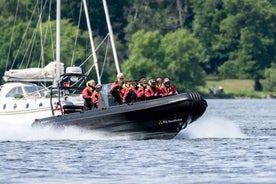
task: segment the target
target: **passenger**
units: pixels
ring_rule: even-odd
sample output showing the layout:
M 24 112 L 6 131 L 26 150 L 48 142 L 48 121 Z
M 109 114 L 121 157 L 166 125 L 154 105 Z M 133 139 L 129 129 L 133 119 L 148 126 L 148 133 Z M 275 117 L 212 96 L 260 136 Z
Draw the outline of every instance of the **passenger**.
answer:
M 153 92 L 153 96 L 152 94 L 151 99 L 162 97 L 162 93 L 160 88 L 158 86 L 157 80 L 156 82 L 154 79 L 150 79 L 149 82 L 149 84 Z
M 121 92 L 124 81 L 124 78 L 122 73 L 118 73 L 120 74 L 117 74 L 117 79 L 116 81 L 112 83 L 110 91 L 111 95 L 115 98 L 114 99 L 115 104 L 116 102 L 120 104 L 122 104 L 122 94 Z
M 103 102 L 103 98 L 101 93 L 102 85 L 98 84 L 95 86 L 95 89 L 92 95 L 92 108 L 98 108 L 98 102 L 100 98 Z
M 156 80 L 157 83 L 156 86 L 157 87 L 159 92 L 159 96 L 162 97 L 164 93 L 162 87 L 163 89 L 163 79 L 160 77 L 159 76 Z
M 161 87 L 162 85 L 163 80 L 161 79 L 163 78 L 159 77 L 156 79 L 157 85 L 157 87 Z
M 169 78 L 165 78 L 163 83 L 164 85 L 162 87 L 163 92 L 163 96 L 173 95 L 178 94 L 177 90 L 176 89 L 173 85 L 171 85 Z
M 122 97 L 122 102 L 125 103 L 130 103 L 132 100 L 132 93 L 133 93 L 132 89 L 132 85 L 130 80 L 126 80 L 124 85 L 123 86 L 122 91 L 121 89 Z
M 144 93 L 145 93 L 145 97 L 148 101 L 148 99 L 152 99 L 153 98 L 155 94 L 152 88 L 153 87 L 153 83 L 156 82 L 152 79 L 150 79 L 146 85 L 145 83 L 146 87 Z
M 138 101 L 145 100 L 145 96 L 144 91 L 146 90 L 144 90 L 146 81 L 143 77 L 142 80 L 141 78 L 137 85 L 135 89 L 134 85 L 132 88 L 133 93 L 134 92 L 137 97 L 137 99 Z
M 86 86 L 83 90 L 82 92 L 82 96 L 84 100 L 84 110 L 91 110 L 92 108 L 92 96 L 95 89 L 95 81 L 93 80 L 91 80 L 87 82 Z
M 138 81 L 139 80 L 133 80 L 131 84 L 131 89 L 132 93 L 131 100 L 133 102 L 137 102 L 138 100 L 137 94 L 136 94 L 139 88 Z

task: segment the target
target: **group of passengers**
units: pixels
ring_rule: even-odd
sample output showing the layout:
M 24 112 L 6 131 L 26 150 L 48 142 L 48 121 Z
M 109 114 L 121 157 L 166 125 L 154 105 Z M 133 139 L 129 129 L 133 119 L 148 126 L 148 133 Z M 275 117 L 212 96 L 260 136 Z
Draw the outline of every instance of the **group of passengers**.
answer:
M 112 83 L 110 91 L 111 94 L 114 98 L 114 102 L 116 102 L 120 104 L 125 103 L 129 103 L 133 102 L 147 100 L 162 97 L 170 95 L 178 94 L 177 90 L 176 89 L 170 82 L 169 78 L 165 78 L 164 81 L 159 76 L 156 80 L 152 78 L 150 79 L 141 78 L 140 80 L 134 80 L 132 81 L 128 80 L 124 80 L 124 77 L 122 73 L 118 73 L 120 74 L 117 74 L 117 80 L 113 83 Z
M 164 81 L 160 76 L 156 80 L 152 78 L 150 79 L 141 78 L 140 80 L 124 80 L 124 77 L 122 73 L 118 73 L 117 76 L 117 80 L 111 84 L 110 93 L 114 97 L 114 102 L 119 104 L 135 102 L 158 98 L 166 96 L 178 94 L 177 90 L 170 82 L 169 78 L 164 78 Z M 86 88 L 83 89 L 82 94 L 84 101 L 84 110 L 90 110 L 93 108 L 98 108 L 98 99 L 104 100 L 100 92 L 102 88 L 102 85 L 95 85 L 95 80 L 89 80 L 87 84 Z

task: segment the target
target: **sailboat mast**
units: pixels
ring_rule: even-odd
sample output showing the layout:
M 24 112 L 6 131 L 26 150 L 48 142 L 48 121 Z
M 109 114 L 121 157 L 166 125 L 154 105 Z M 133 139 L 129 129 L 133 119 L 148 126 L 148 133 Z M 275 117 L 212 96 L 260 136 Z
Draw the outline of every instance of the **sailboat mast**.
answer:
M 95 49 L 93 38 L 93 36 L 91 28 L 89 16 L 88 11 L 86 0 L 83 0 L 85 13 L 86 17 L 87 24 L 88 30 L 90 41 L 91 46 L 92 50 L 93 58 L 96 72 L 98 83 L 99 84 L 101 84 L 100 74 L 99 73 L 98 62 L 96 54 Z
M 110 21 L 108 9 L 106 1 L 107 0 L 103 0 L 103 4 L 106 18 L 106 20 L 109 32 L 111 43 L 113 54 L 114 59 L 117 72 L 118 73 L 120 73 L 120 69 L 118 61 L 117 54 L 115 46 L 113 33 Z
M 61 10 L 61 0 L 57 0 L 56 4 L 57 8 L 56 13 L 56 64 L 57 62 L 56 67 L 56 83 L 58 79 L 59 79 L 60 75 L 60 26 L 61 12 L 60 14 Z

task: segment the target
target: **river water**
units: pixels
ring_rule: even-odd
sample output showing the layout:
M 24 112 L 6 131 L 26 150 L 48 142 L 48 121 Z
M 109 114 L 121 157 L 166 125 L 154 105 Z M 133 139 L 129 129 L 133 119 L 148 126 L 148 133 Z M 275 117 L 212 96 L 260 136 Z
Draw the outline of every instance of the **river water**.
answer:
M 0 183 L 85 183 L 170 183 L 276 183 L 276 99 L 228 99 L 226 100 L 208 100 L 209 107 L 202 118 L 190 125 L 175 138 L 171 140 L 154 140 L 136 141 L 130 140 L 126 137 L 112 137 L 100 132 L 82 132 L 76 129 L 69 128 L 64 131 L 60 131 L 49 129 L 34 129 L 18 122 L 12 122 L 12 126 L 0 118 Z

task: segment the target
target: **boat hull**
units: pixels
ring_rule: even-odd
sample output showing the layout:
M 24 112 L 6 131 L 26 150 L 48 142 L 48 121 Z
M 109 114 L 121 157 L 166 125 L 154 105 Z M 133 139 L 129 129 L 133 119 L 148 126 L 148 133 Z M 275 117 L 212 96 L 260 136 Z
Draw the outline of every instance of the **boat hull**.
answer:
M 74 126 L 86 129 L 93 130 L 105 131 L 110 133 L 110 135 L 129 136 L 133 139 L 170 139 L 174 137 L 189 124 L 193 122 L 203 115 L 207 107 L 207 102 L 197 93 L 184 93 L 182 94 L 151 100 L 133 103 L 134 104 L 126 104 L 114 106 L 105 109 L 101 109 L 86 111 L 79 113 L 66 114 L 61 116 L 52 117 L 34 120 L 33 127 L 42 126 L 50 126 L 57 127 Z

